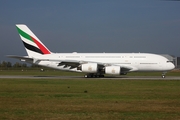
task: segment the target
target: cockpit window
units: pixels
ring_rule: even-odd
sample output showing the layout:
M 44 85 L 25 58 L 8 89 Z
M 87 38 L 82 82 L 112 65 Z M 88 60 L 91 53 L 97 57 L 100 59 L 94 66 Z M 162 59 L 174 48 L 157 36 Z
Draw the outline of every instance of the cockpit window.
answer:
M 167 61 L 167 64 L 169 62 L 173 63 L 173 61 Z

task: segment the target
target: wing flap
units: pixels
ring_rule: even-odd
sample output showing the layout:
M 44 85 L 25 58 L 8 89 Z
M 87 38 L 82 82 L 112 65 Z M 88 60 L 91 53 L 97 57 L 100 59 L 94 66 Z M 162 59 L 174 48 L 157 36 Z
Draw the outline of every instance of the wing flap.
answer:
M 69 69 L 72 69 L 78 67 L 80 64 L 80 62 L 76 61 L 62 61 L 57 65 L 59 66 L 63 66 L 64 64 L 64 68 L 69 67 L 71 68 Z

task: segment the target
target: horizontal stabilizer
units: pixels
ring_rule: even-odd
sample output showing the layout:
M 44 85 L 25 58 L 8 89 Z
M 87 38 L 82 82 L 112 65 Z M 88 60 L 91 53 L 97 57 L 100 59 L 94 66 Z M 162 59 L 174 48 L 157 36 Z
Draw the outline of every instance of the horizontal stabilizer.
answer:
M 7 57 L 12 58 L 18 59 L 22 61 L 31 62 L 33 61 L 33 58 L 29 58 L 28 56 L 21 56 L 11 55 L 7 55 Z

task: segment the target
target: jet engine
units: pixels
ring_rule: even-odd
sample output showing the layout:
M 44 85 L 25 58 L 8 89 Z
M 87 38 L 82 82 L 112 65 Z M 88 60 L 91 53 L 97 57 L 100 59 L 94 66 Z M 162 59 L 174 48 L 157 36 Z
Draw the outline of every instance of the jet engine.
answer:
M 81 69 L 82 72 L 91 73 L 97 73 L 98 71 L 98 64 L 96 63 L 89 63 L 85 64 L 82 64 L 80 69 Z
M 109 66 L 105 67 L 105 74 L 118 75 L 122 74 L 121 73 L 121 67 L 119 66 Z

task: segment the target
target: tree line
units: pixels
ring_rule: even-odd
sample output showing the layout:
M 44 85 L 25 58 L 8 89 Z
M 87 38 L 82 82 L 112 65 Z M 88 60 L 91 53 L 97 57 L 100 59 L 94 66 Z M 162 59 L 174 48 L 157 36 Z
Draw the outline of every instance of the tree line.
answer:
M 10 62 L 3 61 L 0 63 L 0 67 L 1 69 L 4 68 L 36 68 L 40 67 L 37 65 L 31 64 L 33 65 L 27 65 L 26 63 L 22 63 L 18 62 L 14 63 L 14 64 Z

